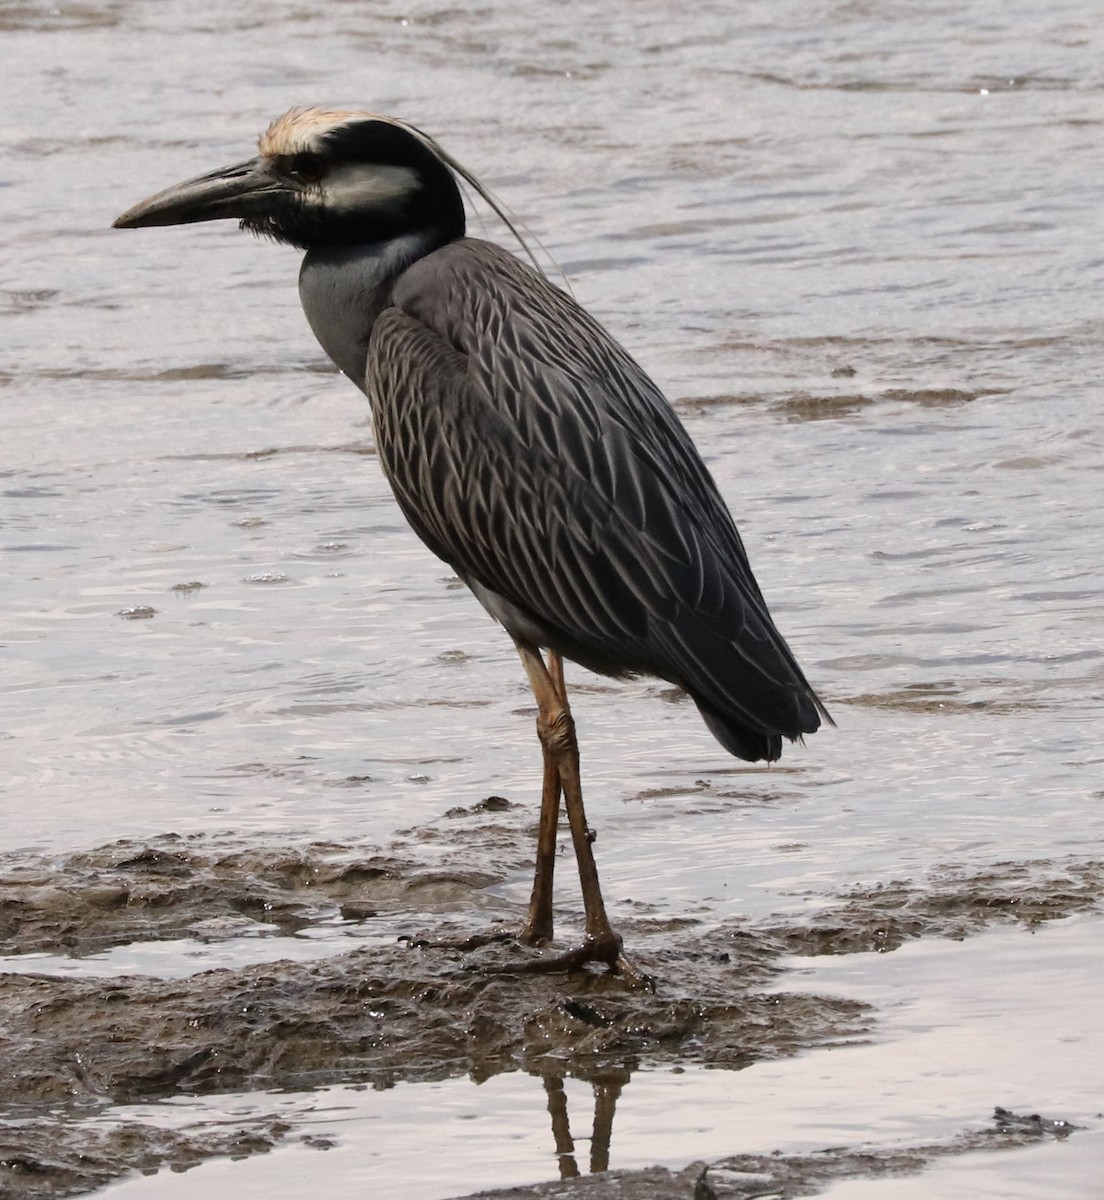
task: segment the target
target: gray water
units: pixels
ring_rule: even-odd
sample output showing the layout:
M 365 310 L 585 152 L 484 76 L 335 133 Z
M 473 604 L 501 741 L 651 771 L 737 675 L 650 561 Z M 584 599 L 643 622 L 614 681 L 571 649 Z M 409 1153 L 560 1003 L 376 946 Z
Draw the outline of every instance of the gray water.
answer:
M 944 865 L 1100 857 L 1104 840 L 1097 724 L 1103 691 L 1100 468 L 1103 455 L 1100 183 L 1104 180 L 1104 19 L 1089 2 L 610 4 L 244 4 L 120 2 L 0 5 L 0 42 L 6 86 L 0 190 L 0 464 L 4 694 L 0 702 L 0 850 L 58 851 L 175 830 L 372 842 L 490 793 L 535 799 L 539 766 L 525 682 L 509 642 L 406 529 L 377 467 L 364 399 L 323 360 L 298 307 L 295 251 L 254 242 L 228 225 L 122 234 L 108 227 L 122 209 L 171 182 L 247 156 L 257 132 L 290 105 L 323 102 L 395 113 L 427 130 L 490 184 L 563 269 L 577 297 L 640 359 L 675 403 L 729 499 L 774 615 L 838 721 L 768 771 L 728 760 L 686 703 L 655 682 L 611 683 L 573 671 L 585 782 L 613 912 L 628 899 L 724 917 L 803 911 L 855 883 L 924 879 Z M 955 960 L 986 1004 L 991 1054 L 967 1069 L 950 1050 L 933 1069 L 948 1123 L 1009 1101 L 1085 1119 L 1099 1108 L 1100 920 L 1082 918 L 1048 966 L 1046 936 Z M 728 1120 L 709 1146 L 648 1134 L 633 1164 L 800 1143 L 789 1079 L 810 1114 L 842 1105 L 869 1131 L 887 1110 L 899 1137 L 919 1109 L 856 1074 L 847 1096 L 810 1087 L 812 1057 L 759 1068 L 765 1092 L 728 1080 L 764 1122 L 736 1147 Z M 446 1180 L 403 1178 L 403 1196 L 428 1198 L 552 1175 L 552 1160 L 517 1163 L 458 1139 Z M 436 1100 L 412 1085 L 387 1112 L 398 1149 L 432 1138 Z M 1005 1197 L 1033 1151 L 946 1185 Z M 335 1196 L 353 1191 L 365 1162 L 351 1154 L 310 1159 Z M 1061 1147 L 1081 1182 L 1054 1195 L 1087 1195 L 1101 1163 L 1073 1140 Z M 897 996 L 872 957 L 857 995 L 876 1004 Z M 1025 1008 L 1043 1025 L 1036 1057 L 1012 1054 Z M 929 1019 L 952 1048 L 962 1027 L 951 999 Z M 142 1195 L 168 1196 L 173 1179 L 142 1180 Z M 1055 1060 L 1059 1029 L 1079 1048 Z

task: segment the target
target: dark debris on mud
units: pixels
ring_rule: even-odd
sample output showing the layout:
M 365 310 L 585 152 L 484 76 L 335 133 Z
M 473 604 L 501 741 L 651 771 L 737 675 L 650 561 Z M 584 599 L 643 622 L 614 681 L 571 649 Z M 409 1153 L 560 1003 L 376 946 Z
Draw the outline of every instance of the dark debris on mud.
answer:
M 804 924 L 708 925 L 694 918 L 670 919 L 639 904 L 620 923 L 637 965 L 657 979 L 656 992 L 629 989 L 619 978 L 589 971 L 566 975 L 500 973 L 540 952 L 496 944 L 468 954 L 398 943 L 401 933 L 470 933 L 518 917 L 484 889 L 524 866 L 531 847 L 528 814 L 494 797 L 403 835 L 385 850 L 324 843 L 292 848 L 214 837 L 172 835 L 53 858 L 20 854 L 0 861 L 0 948 L 7 954 L 46 952 L 75 958 L 125 944 L 179 938 L 218 941 L 261 929 L 278 939 L 323 922 L 371 930 L 373 935 L 343 955 L 205 971 L 172 981 L 135 975 L 95 978 L 22 973 L 0 974 L 0 1194 L 35 1200 L 81 1194 L 130 1172 L 185 1167 L 206 1158 L 262 1152 L 293 1132 L 276 1119 L 209 1123 L 173 1131 L 110 1118 L 113 1105 L 192 1095 L 356 1083 L 377 1087 L 466 1076 L 478 1081 L 504 1071 L 591 1078 L 604 1071 L 691 1063 L 730 1068 L 869 1037 L 874 1014 L 854 1001 L 780 991 L 786 956 L 890 949 L 921 935 L 962 937 L 999 919 L 1033 924 L 1099 905 L 1104 869 L 1100 863 L 1009 863 L 974 872 L 949 868 L 926 887 L 902 883 L 856 890 Z M 579 1195 L 688 1195 L 685 1175 L 642 1172 L 577 1184 Z M 720 1198 L 740 1193 L 719 1167 L 708 1179 Z M 860 1164 L 841 1151 L 837 1170 L 854 1173 Z M 1006 1137 L 1030 1137 L 1030 1130 L 1009 1128 Z M 545 1194 L 538 1188 L 502 1196 Z M 802 1179 L 822 1178 L 803 1166 Z

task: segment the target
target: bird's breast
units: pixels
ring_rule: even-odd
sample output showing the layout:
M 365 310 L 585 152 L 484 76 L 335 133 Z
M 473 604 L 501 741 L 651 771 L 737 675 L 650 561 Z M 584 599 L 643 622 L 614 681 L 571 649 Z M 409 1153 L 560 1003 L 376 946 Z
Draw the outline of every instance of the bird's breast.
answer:
M 389 302 L 395 282 L 410 265 L 432 249 L 419 235 L 412 235 L 381 242 L 313 248 L 304 256 L 299 277 L 300 300 L 309 324 L 319 343 L 338 368 L 362 391 L 366 391 L 365 376 L 369 342 L 376 320 Z

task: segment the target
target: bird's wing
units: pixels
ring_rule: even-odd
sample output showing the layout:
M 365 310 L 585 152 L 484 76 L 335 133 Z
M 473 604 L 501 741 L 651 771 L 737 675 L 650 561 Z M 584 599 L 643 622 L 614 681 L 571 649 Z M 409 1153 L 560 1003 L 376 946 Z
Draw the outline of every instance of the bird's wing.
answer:
M 665 399 L 636 363 L 576 303 L 499 247 L 466 239 L 429 255 L 405 272 L 373 330 L 367 376 L 380 455 L 400 504 L 418 535 L 459 573 L 533 618 L 555 649 L 612 673 L 640 671 L 678 682 L 709 708 L 739 719 L 758 732 L 795 736 L 818 727 L 818 703 L 767 611 L 733 522 L 695 448 Z

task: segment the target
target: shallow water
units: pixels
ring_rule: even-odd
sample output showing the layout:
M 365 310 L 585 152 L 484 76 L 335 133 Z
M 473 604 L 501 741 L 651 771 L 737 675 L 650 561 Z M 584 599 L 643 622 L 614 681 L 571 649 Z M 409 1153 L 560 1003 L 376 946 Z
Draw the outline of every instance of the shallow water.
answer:
M 705 921 L 806 916 L 855 883 L 927 882 L 944 867 L 1099 858 L 1104 840 L 1097 724 L 1102 690 L 1099 477 L 1102 456 L 1099 180 L 1102 176 L 1100 17 L 1089 3 L 936 5 L 811 4 L 590 5 L 236 7 L 120 2 L 0 7 L 5 76 L 23 101 L 0 126 L 6 166 L 0 190 L 0 382 L 4 694 L 0 701 L 0 850 L 56 853 L 171 832 L 378 844 L 492 793 L 530 802 L 538 786 L 530 697 L 509 642 L 405 528 L 376 466 L 363 398 L 324 363 L 298 308 L 295 254 L 217 226 L 123 234 L 107 228 L 115 214 L 163 185 L 246 155 L 258 130 L 291 104 L 327 101 L 397 113 L 432 132 L 497 191 L 562 265 L 577 296 L 638 356 L 674 400 L 731 502 L 771 609 L 838 722 L 768 771 L 733 763 L 665 685 L 571 675 L 602 873 L 616 916 L 639 904 Z M 984 1120 L 995 1102 L 1086 1119 L 1090 1055 L 1066 1060 L 1051 1087 L 1015 1090 L 1022 1065 L 987 1051 L 986 1090 L 950 1055 L 933 1076 L 951 1129 Z M 1031 982 L 1047 957 L 1001 968 L 1002 995 L 1044 1024 L 1086 1028 L 1101 985 L 1098 929 L 1087 919 L 1063 943 L 1079 984 L 1042 997 Z M 837 1103 L 816 1088 L 817 1055 L 855 1062 L 856 1048 L 788 1060 L 757 1142 L 674 1143 L 664 1163 L 796 1144 L 785 1110 Z M 1007 1156 L 939 1164 L 941 1185 L 1003 1195 L 1018 1166 Z M 413 1083 L 403 1090 L 411 1172 L 404 1195 L 444 1196 L 416 1176 L 430 1100 Z M 921 972 L 916 958 L 849 957 L 864 1001 L 883 1004 L 886 969 Z M 929 1023 L 948 1039 L 967 1038 L 961 1013 L 936 980 Z M 312 1157 L 331 1192 L 347 1187 L 348 1154 Z M 495 888 L 495 898 L 520 907 L 528 890 L 524 867 Z M 1069 1162 L 1097 1152 L 1082 1134 L 1059 1147 Z M 478 1186 L 520 1182 L 503 1161 Z M 917 1113 L 891 1136 L 927 1137 Z M 860 1114 L 854 1138 L 887 1136 Z M 341 1137 L 354 1147 L 366 1127 L 350 1122 Z M 685 1110 L 709 1100 L 684 1085 Z

